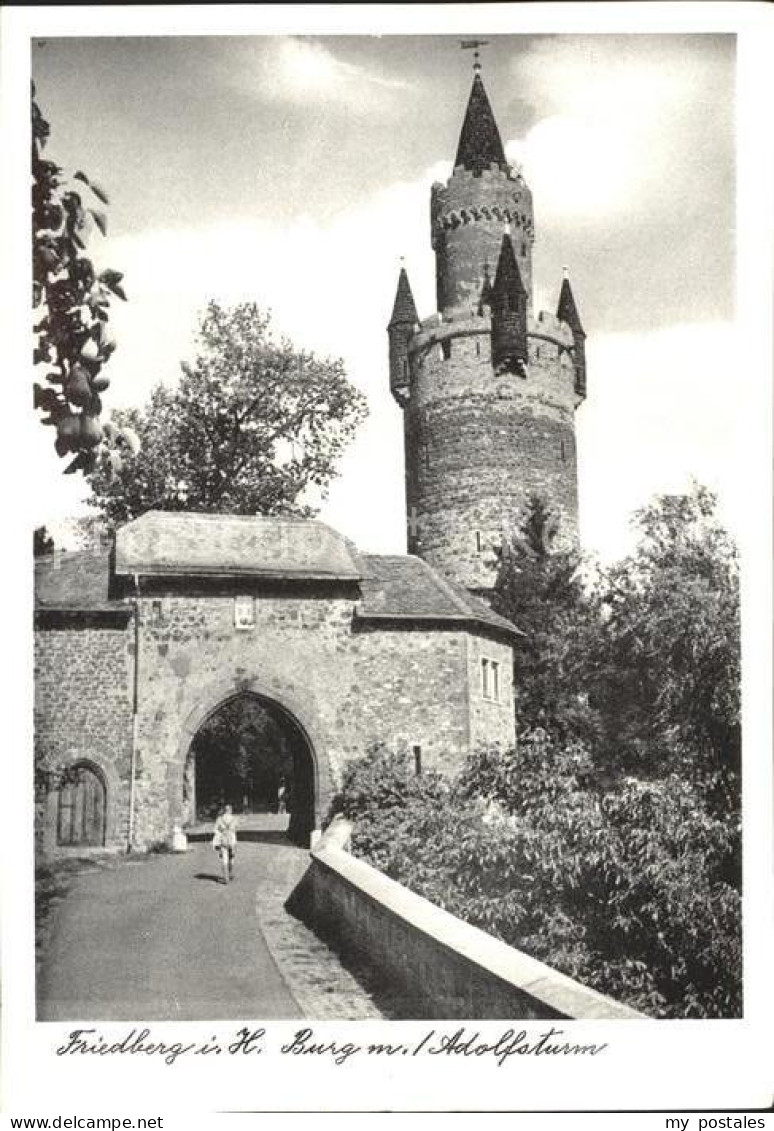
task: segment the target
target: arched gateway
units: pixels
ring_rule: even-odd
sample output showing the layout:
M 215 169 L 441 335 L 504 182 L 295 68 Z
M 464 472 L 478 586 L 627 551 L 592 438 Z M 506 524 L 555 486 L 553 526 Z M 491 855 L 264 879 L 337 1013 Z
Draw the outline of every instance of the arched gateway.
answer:
M 283 806 L 289 814 L 288 834 L 296 842 L 307 843 L 323 823 L 326 804 L 331 796 L 330 770 L 322 736 L 313 720 L 303 720 L 304 708 L 285 695 L 272 693 L 257 678 L 237 684 L 227 682 L 191 711 L 184 724 L 180 740 L 179 759 L 183 767 L 182 821 L 183 826 L 211 818 L 220 803 L 230 803 L 236 812 L 249 813 L 277 810 L 279 784 L 284 786 Z M 230 708 L 242 704 L 254 709 L 259 720 L 262 716 L 272 724 L 261 734 L 245 734 L 243 755 L 248 754 L 247 765 L 238 766 L 241 773 L 218 772 L 218 763 L 225 762 L 229 743 L 228 727 L 220 745 L 213 741 L 215 769 L 202 783 L 202 750 L 197 753 L 196 746 L 207 726 Z M 255 775 L 256 767 L 264 771 L 256 789 Z M 277 766 L 266 765 L 269 753 L 273 755 Z M 269 742 L 275 748 L 269 751 L 260 747 Z M 232 747 L 241 740 L 237 734 L 231 740 Z
M 196 818 L 196 768 L 208 808 L 240 788 L 244 809 L 267 804 L 274 776 L 289 773 L 295 835 L 304 839 L 323 825 L 346 763 L 381 745 L 414 753 L 416 766 L 453 769 L 468 752 L 483 743 L 504 747 L 513 745 L 512 626 L 415 556 L 362 555 L 336 531 L 310 520 L 151 512 L 119 529 L 110 555 L 68 554 L 36 564 L 36 760 L 44 768 L 80 761 L 96 765 L 106 780 L 105 844 L 144 847 L 170 842 L 174 829 Z M 282 750 L 271 763 L 225 773 L 215 753 L 199 749 L 229 704 L 256 703 L 265 711 Z M 56 849 L 55 804 L 39 804 L 40 843 Z M 247 761 L 260 735 L 245 745 Z

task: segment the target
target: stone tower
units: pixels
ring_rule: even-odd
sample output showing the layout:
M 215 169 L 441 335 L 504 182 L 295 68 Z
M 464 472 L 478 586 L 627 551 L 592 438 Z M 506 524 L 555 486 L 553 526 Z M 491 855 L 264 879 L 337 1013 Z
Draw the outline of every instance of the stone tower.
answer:
M 563 281 L 556 315 L 532 310 L 532 248 L 534 240 L 532 196 L 522 176 L 508 164 L 484 85 L 476 67 L 452 175 L 445 185 L 434 183 L 431 192 L 431 240 L 436 258 L 437 312 L 420 323 L 406 272 L 401 269 L 393 312 L 388 328 L 391 392 L 404 413 L 408 550 L 473 591 L 484 594 L 493 587 L 501 539 L 513 531 L 526 498 L 541 495 L 560 519 L 563 540 L 577 539 L 577 472 L 574 415 L 586 393 L 585 336 L 568 278 Z

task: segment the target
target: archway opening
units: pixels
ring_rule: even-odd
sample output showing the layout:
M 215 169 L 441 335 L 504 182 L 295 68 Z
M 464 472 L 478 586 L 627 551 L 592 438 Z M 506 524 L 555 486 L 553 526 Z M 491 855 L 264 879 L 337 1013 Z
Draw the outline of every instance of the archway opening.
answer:
M 230 697 L 206 718 L 194 736 L 189 749 L 184 780 L 184 806 L 188 824 L 213 820 L 221 806 L 230 804 L 234 812 L 244 818 L 260 818 L 272 813 L 271 827 L 284 831 L 297 843 L 307 843 L 315 821 L 316 773 L 311 744 L 297 720 L 286 710 L 270 700 L 251 692 L 243 692 Z

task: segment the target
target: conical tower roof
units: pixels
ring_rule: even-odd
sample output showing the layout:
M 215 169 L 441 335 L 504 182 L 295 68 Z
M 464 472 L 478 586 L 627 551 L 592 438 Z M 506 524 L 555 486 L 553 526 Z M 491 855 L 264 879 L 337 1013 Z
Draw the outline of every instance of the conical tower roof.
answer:
M 460 166 L 472 171 L 477 177 L 494 162 L 505 171 L 508 167 L 500 135 L 481 77 L 475 74 L 459 142 L 455 163 L 455 167 Z
M 395 300 L 391 318 L 387 328 L 397 325 L 413 325 L 419 321 L 417 312 L 406 270 L 402 267 L 400 271 Z
M 569 325 L 573 332 L 586 336 L 581 323 L 574 297 L 569 280 L 565 275 L 562 284 L 557 311 L 557 317 Z
M 506 232 L 503 237 L 492 292 L 493 297 L 505 294 L 511 294 L 526 295 L 526 290 L 524 286 L 510 235 Z

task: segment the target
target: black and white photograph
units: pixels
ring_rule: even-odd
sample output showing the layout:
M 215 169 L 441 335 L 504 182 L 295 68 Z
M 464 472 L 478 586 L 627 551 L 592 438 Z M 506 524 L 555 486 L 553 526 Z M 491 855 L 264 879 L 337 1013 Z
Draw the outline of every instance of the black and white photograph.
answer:
M 19 726 L 5 855 L 11 871 L 4 1042 L 23 1033 L 30 1066 L 15 1076 L 13 1114 L 57 1113 L 95 1078 L 104 1111 L 119 1079 L 132 1112 L 150 1116 L 186 1097 L 202 1111 L 770 1110 L 771 888 L 771 294 L 770 137 L 748 111 L 761 92 L 755 23 L 709 5 L 505 5 L 423 5 L 394 19 L 379 6 L 254 7 L 240 26 L 235 6 L 146 10 L 65 8 L 6 20 L 16 44 L 9 154 L 13 309 L 14 457 L 5 480 L 20 538 L 19 658 L 8 670 Z M 49 1098 L 30 1090 L 35 1057 L 53 1084 Z M 723 1075 L 723 1033 L 740 1054 L 733 1076 Z M 603 20 L 603 9 L 640 11 L 642 24 Z M 141 1079 L 166 1099 L 134 1106 Z

